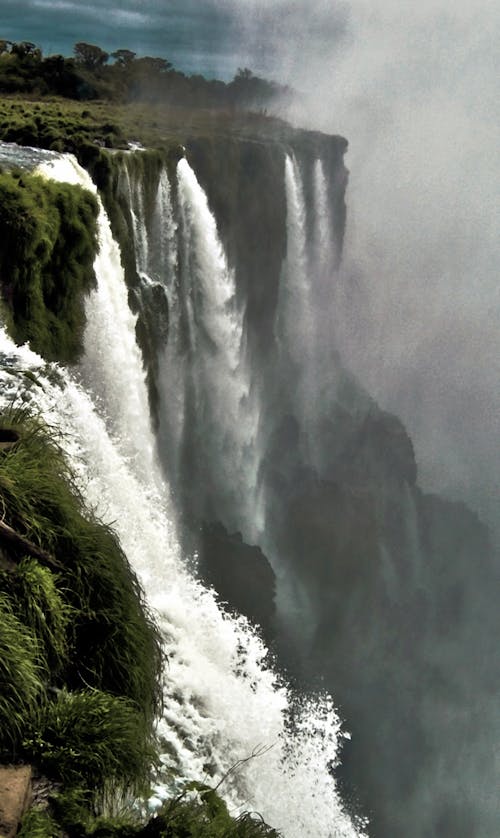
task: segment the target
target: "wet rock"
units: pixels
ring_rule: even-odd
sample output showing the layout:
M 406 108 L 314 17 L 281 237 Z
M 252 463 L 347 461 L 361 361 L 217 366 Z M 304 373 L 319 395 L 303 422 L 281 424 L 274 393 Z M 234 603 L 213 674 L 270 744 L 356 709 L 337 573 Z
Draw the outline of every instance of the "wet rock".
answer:
M 252 622 L 260 626 L 266 639 L 270 641 L 273 633 L 275 581 L 275 576 L 267 559 L 258 546 L 251 546 L 244 543 L 239 533 L 231 534 L 219 523 L 212 523 L 203 525 L 199 559 L 199 571 L 205 582 L 214 587 L 222 600 L 227 602 L 229 606 L 245 616 Z

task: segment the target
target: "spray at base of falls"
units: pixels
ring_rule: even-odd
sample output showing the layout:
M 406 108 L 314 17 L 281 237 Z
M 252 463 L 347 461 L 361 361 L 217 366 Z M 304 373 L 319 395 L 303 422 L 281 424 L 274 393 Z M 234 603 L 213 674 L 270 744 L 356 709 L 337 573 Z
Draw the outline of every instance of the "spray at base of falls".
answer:
M 126 293 L 116 259 L 116 246 L 108 239 L 104 210 L 100 209 L 100 251 L 96 264 L 98 287 L 88 302 L 88 327 L 107 337 L 94 355 L 88 344 L 80 381 L 53 364 L 49 369 L 30 350 L 16 348 L 2 331 L 0 338 L 0 357 L 4 366 L 35 371 L 42 387 L 28 387 L 24 394 L 48 422 L 63 431 L 66 450 L 88 504 L 104 520 L 112 520 L 122 545 L 159 617 L 169 662 L 165 675 L 165 713 L 159 724 L 159 733 L 166 744 L 165 765 L 182 780 L 205 779 L 214 785 L 226 778 L 219 790 L 234 810 L 254 809 L 288 838 L 354 838 L 358 833 L 342 809 L 331 773 L 341 738 L 339 722 L 329 696 L 300 699 L 294 696 L 266 664 L 266 648 L 244 620 L 231 617 L 220 610 L 213 595 L 189 575 L 180 556 L 168 486 L 162 482 L 155 464 L 155 443 L 151 428 L 141 359 L 135 343 L 133 318 L 128 310 Z M 70 157 L 61 157 L 63 169 L 72 169 L 72 179 L 89 189 L 87 176 Z M 6 375 L 5 390 L 13 392 L 13 376 Z M 173 791 L 165 787 L 156 789 L 160 797 Z M 58 162 L 50 173 L 62 176 Z M 151 462 L 151 475 L 143 466 Z

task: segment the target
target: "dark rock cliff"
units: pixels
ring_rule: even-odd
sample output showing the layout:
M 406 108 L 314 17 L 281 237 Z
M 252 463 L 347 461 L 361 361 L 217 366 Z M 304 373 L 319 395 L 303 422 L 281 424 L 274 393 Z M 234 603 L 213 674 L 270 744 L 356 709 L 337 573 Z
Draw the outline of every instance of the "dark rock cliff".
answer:
M 268 561 L 258 546 L 245 545 L 240 533 L 229 534 L 222 524 L 205 524 L 202 531 L 199 553 L 199 572 L 206 584 L 214 587 L 222 601 L 255 624 L 260 626 L 267 641 L 272 639 L 275 614 L 274 598 L 275 592 L 275 575 Z

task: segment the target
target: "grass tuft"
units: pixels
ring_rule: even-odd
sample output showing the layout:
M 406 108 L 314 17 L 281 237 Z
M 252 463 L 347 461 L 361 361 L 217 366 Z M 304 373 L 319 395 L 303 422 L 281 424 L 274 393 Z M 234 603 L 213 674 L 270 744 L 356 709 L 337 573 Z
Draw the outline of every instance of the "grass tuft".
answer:
M 37 637 L 40 649 L 40 655 L 47 670 L 51 671 L 53 677 L 61 671 L 68 661 L 68 646 L 69 624 L 73 611 L 63 599 L 56 586 L 58 578 L 47 568 L 40 565 L 35 559 L 27 557 L 23 559 L 19 565 L 17 573 L 4 574 L 4 582 L 20 619 Z
M 65 787 L 84 787 L 98 790 L 97 795 L 102 796 L 104 790 L 108 793 L 115 789 L 128 791 L 137 795 L 143 793 L 149 777 L 150 768 L 155 759 L 155 752 L 151 735 L 143 717 L 128 700 L 95 690 L 89 690 L 76 693 L 60 690 L 54 699 L 47 703 L 39 716 L 39 734 L 28 743 L 43 771 L 61 781 Z
M 46 694 L 45 685 L 46 674 L 40 665 L 39 658 L 39 645 L 35 636 L 18 618 L 13 612 L 11 603 L 3 591 L 0 595 L 0 754 L 9 759 L 15 758 L 20 746 L 22 737 L 33 728 L 34 721 L 39 711 L 39 707 L 45 703 Z
M 2 425 L 18 432 L 21 438 L 13 448 L 0 454 L 0 514 L 8 525 L 53 556 L 62 567 L 56 577 L 38 573 L 39 595 L 53 608 L 50 625 L 43 627 L 51 658 L 62 664 L 65 658 L 64 644 L 71 646 L 71 655 L 61 676 L 71 691 L 89 687 L 129 699 L 150 724 L 162 707 L 161 674 L 163 663 L 160 637 L 138 581 L 112 530 L 87 512 L 67 464 L 55 433 L 23 409 L 13 409 L 0 420 Z M 37 608 L 31 597 L 31 605 L 26 604 L 28 622 L 36 618 Z M 35 584 L 32 563 L 30 572 L 31 584 Z
M 17 834 L 17 838 L 60 838 L 62 831 L 48 812 L 38 809 L 32 807 L 24 816 L 22 820 L 20 830 Z

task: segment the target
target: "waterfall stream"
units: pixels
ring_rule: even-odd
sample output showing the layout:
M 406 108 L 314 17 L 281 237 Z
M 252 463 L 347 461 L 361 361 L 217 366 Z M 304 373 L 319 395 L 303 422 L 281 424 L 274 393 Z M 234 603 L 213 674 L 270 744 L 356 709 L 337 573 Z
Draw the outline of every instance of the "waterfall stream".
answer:
M 161 475 L 155 437 L 151 426 L 142 357 L 135 339 L 135 318 L 129 310 L 118 246 L 113 240 L 106 214 L 99 204 L 99 250 L 95 265 L 98 286 L 88 299 L 84 358 L 75 373 L 44 362 L 25 347 L 15 347 L 3 330 L 0 334 L 0 370 L 3 399 L 14 396 L 31 401 L 44 418 L 64 433 L 64 445 L 88 505 L 113 526 L 160 622 L 169 663 L 164 678 L 165 712 L 158 729 L 164 748 L 164 765 L 175 770 L 179 780 L 200 779 L 219 786 L 232 811 L 255 810 L 288 838 L 352 838 L 359 834 L 342 808 L 331 773 L 342 737 L 339 721 L 328 695 L 303 698 L 294 695 L 269 667 L 265 646 L 243 618 L 228 616 L 217 603 L 214 595 L 191 576 L 184 563 L 176 533 L 176 515 L 168 483 Z M 186 160 L 178 165 L 181 253 L 185 311 L 179 314 L 178 329 L 185 327 L 189 350 L 199 353 L 199 363 L 184 399 L 198 413 L 203 434 L 211 434 L 212 447 L 207 456 L 219 461 L 220 480 L 224 480 L 227 457 L 245 449 L 243 440 L 253 433 L 241 420 L 241 409 L 250 388 L 244 363 L 242 319 L 234 298 L 234 283 L 205 196 Z M 70 156 L 62 155 L 42 167 L 45 175 L 95 190 L 89 178 Z M 161 199 L 167 207 L 165 232 L 170 270 L 177 263 L 167 245 L 175 239 L 174 223 L 165 183 Z M 35 372 L 41 387 L 5 372 L 28 369 Z M 182 385 L 179 379 L 167 374 L 161 398 L 168 401 L 168 387 Z M 155 794 L 161 799 L 174 790 L 160 783 Z M 169 358 L 170 369 L 183 355 Z M 243 468 L 245 485 L 252 478 Z M 139 237 L 145 240 L 137 218 Z M 232 465 L 236 474 L 242 463 Z
M 161 405 L 160 431 L 167 455 L 175 463 L 178 480 L 207 487 L 204 495 L 198 495 L 199 514 L 209 519 L 222 520 L 231 529 L 244 527 L 247 537 L 255 525 L 255 499 L 258 464 L 255 447 L 258 422 L 258 406 L 252 396 L 250 372 L 246 362 L 243 314 L 236 300 L 234 272 L 228 264 L 206 196 L 187 160 L 181 159 L 177 167 L 177 189 L 179 209 L 180 265 L 171 307 L 171 336 L 161 361 L 160 390 Z M 173 215 L 164 195 L 165 209 L 164 223 L 167 229 L 174 227 Z M 177 402 L 172 411 L 172 396 Z M 167 232 L 165 237 L 170 241 L 173 237 Z M 184 434 L 188 442 L 183 450 Z

